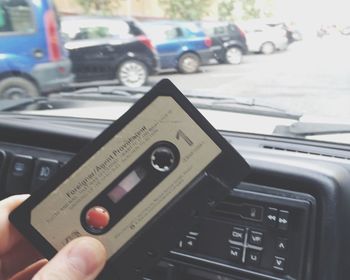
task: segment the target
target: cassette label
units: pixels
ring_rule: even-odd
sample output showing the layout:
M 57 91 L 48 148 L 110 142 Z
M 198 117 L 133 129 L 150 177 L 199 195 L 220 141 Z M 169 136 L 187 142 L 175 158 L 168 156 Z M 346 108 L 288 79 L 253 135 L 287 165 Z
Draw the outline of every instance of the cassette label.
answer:
M 105 245 L 110 258 L 131 239 L 192 181 L 199 174 L 217 157 L 221 154 L 222 150 L 185 111 L 171 96 L 158 96 L 121 130 L 105 144 L 52 192 L 31 209 L 30 223 L 56 250 L 60 250 L 67 242 L 79 236 L 92 235 L 97 238 Z M 110 204 L 117 204 L 143 180 L 145 170 L 138 168 L 135 164 L 142 156 L 150 154 L 149 164 L 160 171 L 167 169 L 167 161 L 171 164 L 175 161 L 176 155 L 166 158 L 161 157 L 172 152 L 166 150 L 168 146 L 160 146 L 160 150 L 150 150 L 153 146 L 164 142 L 172 143 L 178 153 L 178 162 L 172 171 L 152 189 L 127 213 L 114 224 L 108 228 L 108 224 L 112 221 L 114 213 L 111 213 L 101 205 L 92 205 L 83 216 L 86 206 L 108 188 L 106 196 Z M 102 229 L 109 228 L 105 232 L 97 234 L 87 231 L 83 224 L 85 216 L 88 225 Z M 120 182 L 114 181 L 121 176 Z

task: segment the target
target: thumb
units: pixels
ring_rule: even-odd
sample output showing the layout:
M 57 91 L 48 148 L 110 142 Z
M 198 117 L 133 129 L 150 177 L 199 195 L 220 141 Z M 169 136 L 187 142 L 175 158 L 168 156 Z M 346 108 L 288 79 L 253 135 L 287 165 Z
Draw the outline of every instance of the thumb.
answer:
M 49 280 L 63 279 L 68 280 L 92 280 L 96 278 L 105 265 L 106 259 L 106 251 L 103 245 L 96 239 L 89 237 L 81 237 L 72 241 L 61 250 L 57 254 L 54 258 L 37 273 L 32 279 L 36 280 L 42 279 Z

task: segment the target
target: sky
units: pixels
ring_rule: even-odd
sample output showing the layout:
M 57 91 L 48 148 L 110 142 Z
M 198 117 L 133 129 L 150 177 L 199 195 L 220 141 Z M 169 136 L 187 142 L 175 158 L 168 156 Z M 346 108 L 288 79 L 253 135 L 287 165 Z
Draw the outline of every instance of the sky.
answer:
M 286 17 L 308 25 L 318 24 L 337 23 L 350 23 L 350 18 L 349 14 L 350 6 L 350 0 L 276 0 L 276 15 L 280 15 L 282 17 Z

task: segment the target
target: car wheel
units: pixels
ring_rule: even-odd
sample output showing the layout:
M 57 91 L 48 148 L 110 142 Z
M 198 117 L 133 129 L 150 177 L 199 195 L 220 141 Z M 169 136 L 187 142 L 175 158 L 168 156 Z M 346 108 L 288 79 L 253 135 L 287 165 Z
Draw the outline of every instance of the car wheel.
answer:
M 29 98 L 38 97 L 40 94 L 35 84 L 28 80 L 20 77 L 11 77 L 0 80 L 0 99 L 12 99 Z
M 261 47 L 261 53 L 265 54 L 266 55 L 274 53 L 276 49 L 274 44 L 271 42 L 265 42 Z
M 148 79 L 148 72 L 147 68 L 145 64 L 137 60 L 128 60 L 123 62 L 119 67 L 117 73 L 117 77 L 120 83 L 125 86 L 134 88 L 136 87 L 140 87 L 146 84 Z
M 243 53 L 241 49 L 237 47 L 232 47 L 228 48 L 225 55 L 225 59 L 226 63 L 230 64 L 237 65 L 241 63 L 243 58 Z
M 184 53 L 180 58 L 178 64 L 178 68 L 179 72 L 186 74 L 190 74 L 193 73 L 198 72 L 200 65 L 200 61 L 199 57 L 195 54 L 191 53 Z

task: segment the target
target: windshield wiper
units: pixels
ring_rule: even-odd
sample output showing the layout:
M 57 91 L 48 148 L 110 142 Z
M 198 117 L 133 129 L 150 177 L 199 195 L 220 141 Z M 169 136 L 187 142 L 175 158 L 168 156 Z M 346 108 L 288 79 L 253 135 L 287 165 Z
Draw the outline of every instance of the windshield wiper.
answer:
M 66 98 L 78 100 L 95 100 L 127 102 L 136 102 L 143 94 L 148 92 L 150 88 L 148 87 L 142 88 L 138 88 L 141 90 L 136 90 L 125 87 L 121 87 L 111 86 L 105 85 L 107 86 L 96 86 L 77 89 L 72 89 L 71 91 L 59 92 L 61 93 L 51 95 L 51 97 L 56 98 Z
M 206 103 L 195 101 L 192 102 L 197 108 L 222 111 L 240 113 L 252 114 L 256 115 L 274 117 L 292 119 L 299 120 L 302 116 L 302 114 L 275 107 L 270 105 L 258 103 L 254 98 L 249 99 L 231 98 L 224 98 L 220 99 L 214 98 L 213 102 Z M 192 98 L 192 97 L 186 95 L 187 97 Z M 194 97 L 195 98 L 199 97 Z
M 303 138 L 307 136 L 321 135 L 342 134 L 346 133 L 350 133 L 350 124 L 344 124 L 322 123 L 295 122 L 289 126 L 276 126 L 273 133 L 277 135 L 286 136 L 295 138 L 300 137 L 298 138 Z
M 198 94 L 192 91 L 183 91 L 186 97 L 190 99 L 193 104 L 199 109 L 203 109 L 229 112 L 250 114 L 299 120 L 302 116 L 302 113 L 293 112 L 266 104 L 260 103 L 254 98 L 226 97 L 228 96 L 211 96 L 210 93 L 202 94 Z M 147 93 L 151 87 L 131 88 L 120 86 L 96 86 L 94 87 L 88 87 L 70 92 L 64 92 L 57 95 L 60 97 L 66 97 L 71 99 L 90 100 L 121 101 L 119 102 L 135 102 L 143 95 Z
M 50 105 L 46 97 L 39 97 L 37 98 L 33 98 L 11 99 L 1 99 L 0 102 L 0 111 L 3 112 L 7 112 L 11 111 L 20 110 L 28 106 L 35 104 L 39 104 L 44 105 L 44 103 L 48 110 L 50 107 Z

